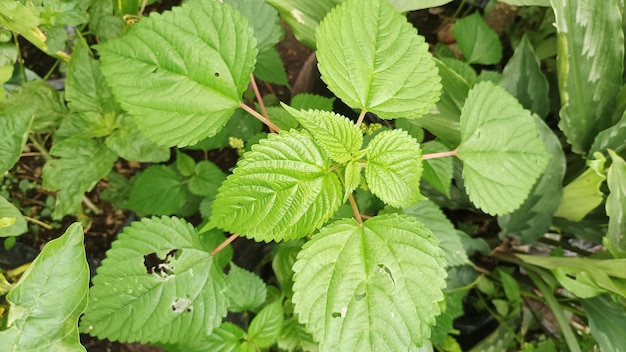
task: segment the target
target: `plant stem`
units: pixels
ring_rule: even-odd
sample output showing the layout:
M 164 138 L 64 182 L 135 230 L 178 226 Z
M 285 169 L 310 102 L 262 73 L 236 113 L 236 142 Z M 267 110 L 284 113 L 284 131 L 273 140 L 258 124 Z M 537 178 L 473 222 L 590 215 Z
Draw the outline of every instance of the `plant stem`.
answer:
M 581 352 L 578 342 L 562 310 L 551 289 L 542 280 L 532 267 L 526 266 L 527 272 L 528 275 L 540 291 L 542 294 L 547 304 L 550 308 L 561 329 L 562 334 L 571 352 Z
M 356 123 L 356 125 L 358 128 L 361 124 L 367 112 L 367 110 L 363 109 L 360 113 Z
M 96 214 L 98 215 L 102 213 L 102 210 L 97 207 L 87 196 L 84 196 L 83 199 L 83 203 Z
M 211 252 L 211 255 L 215 255 L 236 239 L 236 238 L 240 236 L 237 234 L 233 234 L 223 242 Z
M 363 221 L 357 205 L 355 200 L 353 194 L 350 194 L 348 198 L 349 200 L 349 202 L 353 210 L 355 218 L 359 224 L 363 224 Z
M 45 228 L 46 230 L 50 230 L 54 229 L 49 225 L 37 219 L 26 216 L 23 216 L 25 220 L 33 223 L 39 225 L 39 226 Z
M 31 143 L 39 150 L 44 158 L 45 159 L 50 161 L 51 157 L 47 150 L 44 146 L 39 140 L 38 136 L 35 134 L 31 134 L 29 140 L 30 138 Z
M 28 81 L 25 68 L 24 61 L 19 44 L 18 35 L 14 32 L 13 35 L 15 45 L 17 52 L 17 59 L 22 76 L 23 76 L 24 82 Z
M 240 107 L 262 122 L 269 127 L 270 131 L 272 131 L 272 130 L 276 132 L 280 131 L 280 128 L 274 124 L 268 119 L 263 116 L 247 105 L 242 103 L 240 103 Z
M 451 151 L 442 152 L 426 154 L 422 156 L 422 160 L 426 160 L 430 159 L 446 157 L 451 156 L 457 156 L 457 149 Z
M 257 100 L 261 108 L 264 117 L 270 122 L 270 118 L 259 90 L 254 76 L 251 72 L 250 76 L 251 80 L 251 85 L 255 94 Z M 270 132 L 276 132 L 271 126 L 267 126 L 270 128 Z

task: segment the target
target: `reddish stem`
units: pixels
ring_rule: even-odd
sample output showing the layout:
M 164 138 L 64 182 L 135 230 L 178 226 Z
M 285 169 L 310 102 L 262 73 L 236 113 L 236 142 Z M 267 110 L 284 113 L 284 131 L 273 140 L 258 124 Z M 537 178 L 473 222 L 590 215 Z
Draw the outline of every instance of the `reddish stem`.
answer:
M 268 119 L 247 105 L 242 103 L 240 103 L 240 107 L 249 113 L 253 116 L 261 121 L 266 125 L 272 130 L 276 132 L 280 131 L 280 128 L 274 124 Z
M 267 121 L 271 121 L 269 116 L 263 100 L 257 85 L 256 82 L 255 78 L 253 74 L 250 74 L 251 81 L 250 82 L 251 85 L 255 94 L 257 100 L 261 108 L 263 115 L 267 120 Z M 273 126 L 268 125 L 269 129 L 270 127 L 270 132 L 278 132 L 271 127 Z
M 218 253 L 232 242 L 240 235 L 237 234 L 233 234 L 223 242 L 211 252 L 211 255 L 215 256 Z
M 363 224 L 363 221 L 357 205 L 355 200 L 352 194 L 350 194 L 348 198 L 349 200 L 349 202 L 353 210 L 354 215 L 356 219 L 359 224 Z

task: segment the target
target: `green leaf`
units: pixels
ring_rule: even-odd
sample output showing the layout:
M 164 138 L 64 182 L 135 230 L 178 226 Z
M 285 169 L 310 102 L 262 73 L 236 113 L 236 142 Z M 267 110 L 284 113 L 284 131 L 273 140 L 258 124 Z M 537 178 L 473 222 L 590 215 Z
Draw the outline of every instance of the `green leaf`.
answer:
M 188 192 L 184 185 L 182 176 L 171 167 L 163 165 L 154 165 L 143 171 L 135 180 L 129 195 L 129 199 L 127 205 L 132 210 L 143 213 L 160 215 L 165 214 L 175 214 L 181 209 L 187 200 L 188 196 Z
M 103 41 L 107 41 L 119 37 L 123 32 L 124 23 L 121 16 L 114 14 L 113 2 L 108 0 L 92 0 L 89 11 L 90 11 L 91 16 L 89 24 L 89 30 Z
M 596 137 L 588 155 L 592 155 L 599 151 L 603 151 L 607 149 L 612 149 L 616 152 L 619 153 L 623 152 L 626 147 L 625 139 L 626 141 L 626 111 L 622 116 L 620 121 L 614 125 L 599 133 Z
M 225 295 L 226 287 L 226 277 L 216 263 L 214 258 L 198 241 L 196 232 L 190 224 L 177 218 L 162 217 L 158 218 L 145 218 L 126 227 L 111 247 L 93 279 L 88 308 L 81 320 L 81 330 L 95 336 L 112 340 L 175 344 L 182 344 L 205 337 L 219 325 L 226 312 L 227 299 Z
M 362 168 L 359 161 L 351 161 L 346 165 L 344 177 L 345 181 L 345 188 L 344 203 L 348 197 L 356 188 L 360 186 L 361 182 L 361 170 Z
M 241 351 L 240 347 L 245 333 L 243 330 L 233 323 L 225 322 L 213 331 L 213 333 L 207 337 L 206 342 L 203 341 L 199 347 L 198 352 L 204 351 L 237 352 Z M 185 349 L 180 352 L 186 351 Z
M 102 115 L 109 114 L 116 114 L 118 108 L 117 103 L 101 72 L 99 62 L 90 57 L 89 50 L 87 46 L 83 40 L 77 40 L 72 57 L 68 65 L 65 89 L 65 93 L 69 108 L 76 112 L 95 112 Z
M 425 226 L 439 241 L 439 246 L 443 251 L 444 258 L 450 267 L 471 264 L 465 250 L 462 240 L 454 226 L 448 219 L 436 204 L 429 200 L 422 200 L 409 207 L 402 209 L 406 215 L 409 215 L 425 225 Z
M 193 175 L 195 171 L 196 164 L 193 158 L 177 149 L 176 152 L 176 168 L 180 174 L 186 177 Z
M 41 80 L 32 80 L 25 83 L 17 89 L 11 92 L 10 101 L 19 106 L 26 109 L 34 108 L 34 119 L 30 128 L 32 131 L 40 133 L 49 133 L 58 128 L 60 122 L 66 117 L 68 109 L 65 104 L 62 94 L 51 86 L 46 82 Z
M 86 351 L 79 341 L 78 320 L 86 306 L 89 284 L 89 268 L 86 260 L 83 239 L 83 230 L 79 223 L 74 223 L 67 230 L 64 235 L 47 243 L 43 250 L 23 275 L 7 296 L 10 305 L 6 330 L 0 331 L 0 344 L 5 350 L 20 351 Z
M 292 285 L 293 287 L 293 272 L 292 268 L 296 260 L 297 255 L 301 249 L 304 242 L 301 240 L 297 240 L 293 241 L 288 241 L 280 243 L 277 246 L 274 257 L 272 260 L 272 268 L 280 286 L 281 292 L 289 298 L 293 295 Z
M 529 244 L 535 242 L 544 235 L 552 224 L 553 215 L 560 206 L 563 195 L 562 183 L 566 167 L 565 157 L 559 140 L 545 123 L 537 117 L 536 122 L 542 139 L 550 158 L 549 165 L 531 190 L 527 199 L 518 209 L 510 213 L 498 217 L 498 224 L 501 228 L 500 237 L 513 237 L 523 244 Z
M 123 108 L 135 117 L 137 125 L 146 137 L 161 145 L 180 147 L 197 143 L 201 139 L 215 135 L 222 128 L 241 101 L 241 95 L 248 85 L 256 56 L 255 40 L 246 20 L 235 10 L 216 1 L 195 1 L 161 14 L 153 14 L 133 26 L 129 33 L 120 38 L 97 46 L 102 62 L 102 70 Z
M 21 153 L 28 138 L 29 130 L 33 120 L 34 109 L 28 106 L 8 105 L 0 106 L 0 175 L 11 169 L 20 158 Z
M 50 155 L 59 158 L 47 161 L 43 169 L 43 188 L 53 191 L 58 190 L 56 203 L 53 215 L 57 219 L 66 214 L 74 213 L 79 208 L 85 193 L 91 190 L 101 178 L 105 177 L 111 170 L 118 156 L 102 143 L 95 140 L 76 136 L 57 143 L 51 148 Z
M 289 84 L 286 70 L 278 52 L 274 47 L 265 50 L 259 53 L 254 71 L 254 75 L 261 80 L 266 82 L 288 86 Z
M 612 164 L 608 170 L 607 175 L 607 181 L 610 192 L 607 198 L 606 204 L 606 208 L 609 219 L 608 230 L 605 239 L 607 247 L 610 249 L 614 256 L 623 258 L 626 257 L 626 214 L 623 213 L 626 208 L 626 162 L 612 150 L 608 150 L 612 160 Z
M 253 31 L 256 42 L 256 46 L 259 53 L 271 48 L 283 38 L 284 34 L 277 11 L 271 6 L 267 4 L 262 0 L 225 0 L 224 2 L 240 12 L 239 13 L 248 20 L 248 25 Z
M 318 345 L 307 331 L 303 325 L 299 323 L 295 317 L 284 320 L 281 331 L 281 335 L 278 340 L 278 346 L 281 350 L 285 350 L 291 352 L 299 351 L 318 352 Z
M 300 320 L 320 343 L 320 350 L 333 351 L 394 351 L 414 349 L 430 336 L 430 329 L 440 311 L 438 302 L 444 298 L 441 290 L 445 285 L 445 262 L 436 240 L 418 221 L 408 216 L 393 214 L 370 218 L 361 225 L 353 219 L 343 219 L 324 228 L 303 247 L 294 266 L 295 278 L 293 303 Z
M 372 112 L 383 118 L 389 119 L 401 117 L 410 118 L 419 117 L 430 110 L 439 98 L 441 87 L 437 69 L 428 50 L 428 45 L 412 25 L 385 0 L 374 0 L 365 2 L 356 0 L 348 0 L 331 11 L 317 29 L 317 49 L 318 66 L 324 81 L 331 91 L 351 107 Z
M 25 219 L 20 210 L 4 198 L 5 197 L 0 196 L 0 237 L 9 237 L 18 236 L 28 231 L 28 227 Z
M 363 137 L 358 127 L 350 120 L 344 116 L 327 111 L 313 110 L 306 111 L 293 109 L 287 105 L 283 104 L 283 106 L 289 113 L 293 115 L 300 124 L 311 133 L 311 134 L 320 145 L 330 158 L 339 163 L 344 163 L 354 159 L 361 148 L 363 141 Z
M 546 6 L 544 7 L 550 6 L 550 0 L 498 0 L 501 2 L 507 3 L 511 5 L 518 6 Z
M 339 207 L 342 193 L 340 183 L 336 175 L 329 170 L 331 163 L 319 145 L 306 133 L 293 130 L 288 132 L 282 131 L 278 134 L 271 134 L 245 154 L 234 171 L 223 184 L 213 204 L 211 222 L 218 227 L 232 233 L 237 233 L 258 241 L 285 240 L 300 238 L 322 226 Z
M 131 188 L 131 182 L 124 176 L 114 171 L 111 171 L 106 178 L 108 182 L 108 187 L 101 192 L 100 195 L 101 199 L 106 201 L 112 204 L 114 208 L 119 209 L 123 208 L 127 208 L 126 205 Z
M 378 133 L 367 147 L 367 164 L 365 168 L 365 175 L 369 189 L 375 195 L 387 204 L 396 207 L 409 206 L 423 198 L 419 191 L 419 185 L 422 172 L 421 151 L 417 142 L 403 130 L 391 130 Z
M 395 7 L 397 11 L 401 12 L 405 12 L 436 7 L 446 4 L 453 0 L 389 0 L 390 3 Z
M 590 167 L 587 169 L 573 181 L 563 188 L 563 196 L 561 204 L 554 215 L 560 217 L 573 221 L 580 221 L 589 213 L 601 204 L 605 195 L 601 192 L 600 188 L 606 178 L 606 174 L 604 170 L 604 165 L 606 160 L 602 154 L 598 152 L 594 154 L 595 160 L 588 160 L 586 164 Z
M 260 348 L 267 348 L 276 343 L 281 331 L 282 326 L 284 319 L 282 300 L 277 300 L 264 307 L 255 317 L 252 321 L 248 330 L 248 340 Z
M 117 117 L 116 128 L 106 139 L 106 146 L 123 158 L 130 161 L 145 162 L 163 162 L 169 160 L 170 156 L 170 149 L 166 147 L 157 144 L 147 139 L 140 131 L 131 117 L 125 114 Z
M 232 263 L 226 280 L 228 285 L 228 289 L 227 293 L 229 298 L 228 310 L 234 312 L 243 312 L 248 310 L 253 311 L 260 307 L 265 301 L 267 290 L 265 284 L 261 278 L 255 274 L 239 267 Z
M 558 48 L 557 65 L 561 102 L 560 121 L 559 126 L 566 136 L 574 152 L 581 153 L 588 151 L 597 133 L 617 122 L 612 113 L 615 106 L 615 98 L 621 86 L 624 57 L 624 34 L 622 29 L 621 2 L 617 0 L 602 1 L 591 7 L 582 2 L 569 0 L 550 0 L 556 16 Z M 607 42 L 613 43 L 616 45 L 599 45 Z
M 190 192 L 194 194 L 203 196 L 214 197 L 217 195 L 218 189 L 226 178 L 226 176 L 216 165 L 209 161 L 200 161 L 195 166 L 195 175 L 190 179 L 188 184 Z
M 86 112 L 82 113 L 70 113 L 63 119 L 57 131 L 54 135 L 54 141 L 59 142 L 72 137 L 79 136 L 85 138 L 93 138 L 109 136 L 114 131 L 117 117 L 113 114 L 107 114 L 103 115 L 97 112 Z
M 502 46 L 498 34 L 489 28 L 479 13 L 475 13 L 459 20 L 452 26 L 452 32 L 457 42 L 458 48 L 464 54 L 466 62 L 479 64 L 490 65 L 499 63 L 502 57 Z
M 626 345 L 626 336 L 623 331 L 622 326 L 626 325 L 626 312 L 623 305 L 616 303 L 607 295 L 604 295 L 581 300 L 582 306 L 589 320 L 589 325 L 591 332 L 601 351 L 622 351 Z
M 4 1 L 0 1 L 0 13 L 4 14 L 0 18 L 0 25 L 12 31 L 20 34 L 38 48 L 47 53 L 48 49 L 46 43 L 46 35 L 37 27 L 40 23 L 39 12 L 35 6 L 31 3 L 24 4 L 18 1 L 2 0 Z
M 463 315 L 463 298 L 467 295 L 467 291 L 452 291 L 454 292 L 447 293 L 445 297 L 445 308 L 441 315 L 437 316 L 436 320 L 437 322 L 432 331 L 431 341 L 436 345 L 443 345 L 449 333 L 453 331 L 453 323 L 455 319 Z
M 518 208 L 527 197 L 530 190 L 544 170 L 550 158 L 539 135 L 538 129 L 533 117 L 529 111 L 523 109 L 517 101 L 505 90 L 488 82 L 480 82 L 470 92 L 462 112 L 461 121 L 462 142 L 458 149 L 457 155 L 464 162 L 463 175 L 465 187 L 472 202 L 479 208 L 491 215 L 508 213 Z
M 188 149 L 198 149 L 207 151 L 213 149 L 219 149 L 229 147 L 229 137 L 239 138 L 245 141 L 249 140 L 262 131 L 263 123 L 256 118 L 252 118 L 249 113 L 242 109 L 237 108 L 223 129 L 215 136 L 207 138 L 192 146 L 188 147 Z M 271 107 L 267 107 L 269 112 Z
M 548 114 L 550 108 L 548 99 L 549 95 L 549 85 L 546 77 L 541 70 L 541 64 L 536 56 L 531 43 L 525 35 L 517 46 L 513 55 L 506 65 L 502 73 L 502 80 L 498 84 L 518 99 L 523 106 L 543 118 Z
M 424 160 L 423 165 L 423 178 L 434 188 L 449 197 L 450 197 L 450 188 L 453 175 L 453 159 L 448 157 L 436 158 Z M 436 141 L 431 141 L 421 144 L 423 154 L 427 154 L 441 152 L 450 151 L 444 145 Z
M 332 111 L 335 98 L 330 98 L 318 95 L 306 93 L 302 93 L 294 96 L 291 101 L 291 107 L 301 110 L 315 110 Z

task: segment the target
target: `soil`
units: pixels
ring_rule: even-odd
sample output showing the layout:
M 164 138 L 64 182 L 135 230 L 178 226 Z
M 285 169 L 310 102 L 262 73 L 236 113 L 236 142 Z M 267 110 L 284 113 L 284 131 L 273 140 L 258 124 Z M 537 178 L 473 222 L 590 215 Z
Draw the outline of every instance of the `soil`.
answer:
M 98 211 L 85 207 L 85 214 L 78 218 L 68 216 L 59 221 L 54 221 L 48 216 L 50 210 L 46 202 L 51 193 L 44 190 L 41 186 L 41 174 L 44 161 L 41 155 L 35 152 L 26 153 L 9 173 L 14 178 L 1 180 L 10 199 L 16 202 L 33 220 L 29 224 L 29 232 L 17 238 L 17 243 L 9 253 L 0 250 L 0 266 L 9 269 L 31 261 L 47 242 L 60 236 L 71 223 L 81 221 L 85 227 L 85 246 L 88 260 L 93 274 L 119 232 L 134 219 L 134 214 L 128 211 L 115 209 L 100 197 L 102 191 L 109 187 L 108 181 L 104 178 L 86 196 Z M 286 68 L 289 83 L 295 93 L 307 91 L 323 91 L 325 87 L 319 79 L 311 78 L 310 72 L 315 72 L 315 58 L 311 49 L 298 42 L 288 27 L 284 25 L 286 36 L 277 46 Z M 417 11 L 408 14 L 408 18 L 433 46 L 449 25 L 447 18 L 456 10 L 456 4 L 436 9 Z M 233 244 L 237 254 L 235 261 L 240 265 L 251 270 L 260 270 L 256 266 L 268 252 L 271 245 L 257 243 L 238 238 Z M 98 339 L 85 335 L 81 335 L 81 341 L 88 351 L 139 352 L 164 351 L 159 348 L 132 343 L 121 343 Z M 41 76 L 45 76 L 55 61 L 31 46 L 25 41 L 21 40 L 22 54 L 31 69 Z M 199 160 L 207 158 L 217 163 L 226 172 L 235 165 L 238 156 L 232 149 L 207 153 L 193 152 L 189 153 Z M 141 170 L 145 165 L 120 161 L 115 164 L 115 171 L 129 177 Z M 272 85 L 261 85 L 261 89 L 267 93 L 274 93 L 283 101 L 289 101 L 292 93 L 287 87 Z M 475 222 L 480 229 L 490 226 L 490 220 L 482 217 L 474 217 L 468 220 Z M 170 8 L 176 1 L 166 1 L 148 9 L 148 11 L 160 11 Z M 450 215 L 461 221 L 467 220 L 468 213 Z M 61 78 L 62 74 L 57 71 L 50 78 Z M 24 180 L 30 182 L 32 187 L 23 188 Z M 192 222 L 197 224 L 200 219 L 194 218 Z M 304 66 L 307 72 L 302 73 Z M 329 94 L 326 90 L 321 94 Z

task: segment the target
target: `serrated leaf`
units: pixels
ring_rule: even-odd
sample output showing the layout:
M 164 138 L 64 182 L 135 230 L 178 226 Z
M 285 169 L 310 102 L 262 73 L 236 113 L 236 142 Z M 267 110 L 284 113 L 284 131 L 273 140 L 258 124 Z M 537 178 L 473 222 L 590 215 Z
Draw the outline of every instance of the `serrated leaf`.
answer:
M 244 338 L 245 332 L 235 324 L 227 322 L 225 322 L 213 331 L 212 335 L 209 335 L 206 342 L 202 342 L 197 351 L 202 351 L 239 352 L 240 351 L 241 342 Z
M 361 225 L 352 219 L 341 220 L 324 228 L 308 242 L 298 256 L 298 260 L 294 266 L 295 278 L 293 303 L 300 320 L 320 343 L 320 350 L 337 351 L 351 350 L 366 351 L 381 351 L 414 350 L 430 335 L 430 328 L 440 311 L 438 302 L 444 298 L 441 290 L 445 285 L 445 262 L 436 240 L 418 221 L 408 216 L 393 214 L 378 216 L 367 220 Z
M 266 82 L 288 86 L 289 84 L 286 70 L 278 52 L 275 48 L 271 47 L 263 51 L 259 52 L 254 71 L 254 75 L 261 80 Z
M 267 290 L 265 284 L 261 278 L 255 274 L 239 267 L 231 263 L 229 272 L 227 278 L 229 303 L 228 307 L 229 311 L 236 312 L 243 312 L 249 310 L 254 310 L 261 306 L 265 301 Z
M 195 171 L 196 164 L 193 158 L 177 149 L 176 152 L 176 168 L 180 174 L 186 177 L 193 175 Z
M 163 162 L 169 160 L 170 156 L 170 149 L 166 147 L 157 144 L 147 139 L 140 131 L 131 117 L 125 114 L 118 117 L 115 130 L 106 139 L 106 146 L 123 158 L 130 161 L 145 162 Z
M 163 217 L 159 218 L 145 218 L 140 222 L 134 222 L 122 232 L 112 246 L 93 280 L 88 308 L 81 320 L 81 330 L 95 336 L 112 340 L 175 344 L 182 344 L 205 337 L 217 327 L 226 313 L 227 299 L 225 295 L 226 287 L 225 275 L 215 262 L 215 258 L 198 242 L 194 228 L 182 219 Z
M 400 12 L 405 12 L 436 7 L 446 4 L 453 0 L 389 0 L 390 4 Z
M 136 179 L 131 189 L 127 205 L 131 209 L 140 213 L 160 215 L 164 214 L 168 215 L 177 213 L 183 206 L 187 200 L 188 196 L 188 192 L 184 186 L 183 180 L 182 176 L 171 167 L 163 165 L 154 165 L 143 171 Z
M 277 341 L 279 349 L 291 352 L 299 351 L 314 352 L 318 352 L 318 345 L 307 331 L 303 325 L 299 323 L 295 317 L 284 320 L 281 331 L 281 335 Z
M 336 175 L 329 170 L 331 163 L 319 145 L 306 133 L 293 130 L 269 135 L 267 139 L 263 140 L 244 155 L 233 172 L 222 185 L 212 207 L 211 222 L 226 231 L 240 234 L 258 241 L 285 240 L 303 237 L 321 226 L 325 223 L 339 206 L 342 194 L 340 183 Z
M 482 82 L 475 85 L 469 94 L 461 116 L 461 125 L 462 141 L 457 154 L 464 164 L 463 175 L 466 190 L 471 200 L 477 207 L 490 214 L 506 214 L 518 208 L 527 197 L 530 190 L 544 170 L 550 158 L 539 135 L 538 128 L 530 112 L 523 109 L 517 101 L 505 90 L 488 82 Z
M 608 150 L 612 160 L 612 164 L 608 170 L 607 175 L 607 182 L 610 192 L 606 201 L 606 208 L 609 219 L 608 230 L 604 240 L 611 245 L 607 245 L 615 257 L 626 258 L 626 214 L 623 213 L 626 208 L 626 162 L 621 157 L 611 150 Z
M 249 27 L 253 30 L 254 36 L 256 39 L 256 47 L 260 53 L 272 47 L 281 40 L 284 35 L 283 29 L 282 29 L 277 11 L 271 6 L 267 4 L 262 0 L 225 0 L 224 2 L 240 12 L 241 15 L 247 19 Z
M 345 188 L 344 203 L 347 198 L 349 194 L 351 194 L 361 183 L 361 166 L 359 161 L 350 161 L 346 166 L 344 178 L 345 180 Z
M 604 194 L 600 189 L 606 178 L 604 167 L 606 159 L 600 152 L 594 154 L 595 159 L 587 161 L 588 168 L 580 175 L 564 187 L 562 201 L 554 216 L 561 217 L 576 222 L 580 221 L 590 212 L 601 204 L 604 198 Z
M 46 82 L 41 80 L 32 80 L 25 83 L 11 93 L 9 100 L 21 108 L 34 109 L 34 119 L 30 128 L 33 131 L 39 133 L 49 133 L 58 128 L 60 122 L 66 118 L 68 110 L 64 100 L 62 94 Z
M 47 161 L 43 169 L 43 181 L 42 186 L 46 189 L 53 191 L 58 190 L 56 203 L 53 215 L 54 218 L 60 218 L 64 215 L 76 212 L 80 205 L 85 193 L 91 190 L 101 178 L 105 177 L 111 170 L 118 156 L 107 148 L 104 143 L 91 139 L 76 136 L 57 143 L 51 148 L 50 155 L 59 158 Z
M 423 177 L 432 187 L 446 195 L 448 197 L 450 197 L 450 188 L 453 175 L 453 159 L 448 157 L 444 157 L 442 158 L 438 158 L 428 159 L 423 161 Z M 431 141 L 421 144 L 423 154 L 427 154 L 448 151 L 448 149 L 442 144 L 436 141 Z
M 331 98 L 313 94 L 307 93 L 303 93 L 295 95 L 292 99 L 290 103 L 291 107 L 301 110 L 315 110 L 332 111 L 335 98 L 333 97 Z
M 283 103 L 283 106 L 304 128 L 308 130 L 328 155 L 332 159 L 339 163 L 344 163 L 354 159 L 354 155 L 360 150 L 363 142 L 363 138 L 362 134 L 356 125 L 349 119 L 341 115 L 326 111 L 312 110 L 305 111 L 294 109 Z
M 5 197 L 0 196 L 0 237 L 9 237 L 18 236 L 28 231 L 28 227 L 25 219 L 20 210 L 4 198 Z
M 323 80 L 331 91 L 351 107 L 372 112 L 383 118 L 389 119 L 401 117 L 416 118 L 427 112 L 434 106 L 440 95 L 441 86 L 436 67 L 428 50 L 428 45 L 412 25 L 385 0 L 362 1 L 349 0 L 335 8 L 328 14 L 318 28 L 316 33 L 318 66 Z
M 471 264 L 465 250 L 462 240 L 454 226 L 443 213 L 438 206 L 429 200 L 422 200 L 409 207 L 403 208 L 404 213 L 416 219 L 420 222 L 424 224 L 427 229 L 439 240 L 439 246 L 443 251 L 444 258 L 450 267 Z
M 563 193 L 562 182 L 566 167 L 566 162 L 561 143 L 547 125 L 537 117 L 535 119 L 542 139 L 548 153 L 551 157 L 547 167 L 543 174 L 537 181 L 531 190 L 528 197 L 518 209 L 510 213 L 498 217 L 498 224 L 501 229 L 500 234 L 501 238 L 508 237 L 513 237 L 523 244 L 529 244 L 535 242 L 544 235 L 552 224 L 553 215 L 560 206 Z
M 120 38 L 97 46 L 101 56 L 102 70 L 122 107 L 135 117 L 138 126 L 145 136 L 161 145 L 181 147 L 194 144 L 203 138 L 215 135 L 222 128 L 241 101 L 241 96 L 250 80 L 256 53 L 255 40 L 246 20 L 234 9 L 215 1 L 198 1 L 189 3 L 162 14 L 153 14 L 133 26 L 129 33 Z
M 28 138 L 28 133 L 33 120 L 34 109 L 27 106 L 20 106 L 6 105 L 0 108 L 0 174 L 3 174 L 14 166 L 19 159 L 23 148 Z
M 284 319 L 282 300 L 277 300 L 264 307 L 255 317 L 252 321 L 248 330 L 248 341 L 261 348 L 265 348 L 269 347 L 275 343 L 279 337 Z
M 218 189 L 226 178 L 226 176 L 216 165 L 209 161 L 200 161 L 195 166 L 195 175 L 190 179 L 188 184 L 190 192 L 198 195 L 210 197 L 215 197 L 218 191 Z
M 365 168 L 365 176 L 370 191 L 387 204 L 396 207 L 409 206 L 423 198 L 419 191 L 419 184 L 422 173 L 421 151 L 417 142 L 403 130 L 391 130 L 382 132 L 375 137 L 367 146 L 367 164 Z
M 550 0 L 556 19 L 558 51 L 557 58 L 557 66 L 561 106 L 559 127 L 565 134 L 574 152 L 581 154 L 587 152 L 597 134 L 617 122 L 612 113 L 615 107 L 615 98 L 621 86 L 624 61 L 624 34 L 622 28 L 622 5 L 620 0 L 611 0 L 599 2 L 591 6 L 585 2 L 566 0 Z M 608 41 L 619 44 L 613 45 L 599 45 Z
M 488 65 L 499 63 L 502 57 L 502 46 L 498 34 L 489 28 L 479 13 L 475 13 L 459 20 L 452 26 L 452 32 L 457 42 L 458 48 L 465 56 L 466 62 Z
M 525 35 L 517 46 L 513 55 L 507 63 L 502 73 L 502 79 L 498 84 L 518 99 L 523 106 L 543 118 L 549 113 L 550 108 L 548 99 L 549 95 L 549 85 L 546 77 L 541 70 L 541 64 L 536 56 L 531 43 Z
M 19 351 L 86 351 L 79 341 L 78 319 L 86 307 L 89 283 L 89 268 L 86 260 L 83 239 L 83 230 L 79 223 L 74 223 L 67 230 L 64 235 L 47 243 L 43 250 L 23 275 L 7 296 L 10 305 L 6 330 L 0 332 L 0 346 L 4 346 L 2 350 Z

